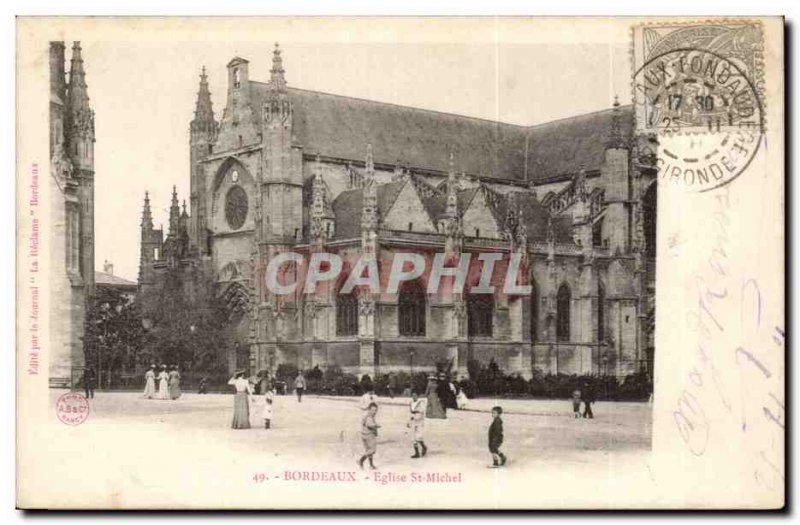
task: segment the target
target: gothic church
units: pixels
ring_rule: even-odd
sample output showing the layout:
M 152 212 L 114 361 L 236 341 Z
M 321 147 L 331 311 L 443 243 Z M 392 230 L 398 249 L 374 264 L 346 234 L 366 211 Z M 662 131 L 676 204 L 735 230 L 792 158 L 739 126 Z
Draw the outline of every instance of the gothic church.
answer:
M 272 370 L 285 361 L 304 368 L 334 364 L 354 373 L 432 370 L 437 362 L 448 362 L 464 374 L 468 360 L 495 361 L 504 371 L 530 377 L 534 369 L 552 373 L 625 375 L 644 370 L 652 373 L 655 290 L 655 173 L 651 145 L 634 136 L 632 110 L 616 103 L 608 110 L 528 127 L 306 90 L 288 86 L 280 50 L 276 44 L 268 82 L 250 79 L 247 60 L 236 56 L 227 65 L 228 90 L 220 121 L 213 111 L 205 68 L 201 73 L 194 118 L 190 124 L 190 214 L 173 189 L 168 232 L 154 227 L 147 195 L 141 224 L 140 296 L 146 312 L 147 295 L 177 276 L 189 297 L 203 289 L 223 300 L 229 311 L 228 347 L 220 350 L 230 369 Z M 288 251 L 309 254 L 322 251 L 336 253 L 347 261 L 366 253 L 384 262 L 397 252 L 418 252 L 430 263 L 436 253 L 520 253 L 525 264 L 523 280 L 533 288 L 529 295 L 469 294 L 474 281 L 467 282 L 466 293 L 427 294 L 426 276 L 403 284 L 397 293 L 339 293 L 341 279 L 314 297 L 273 295 L 264 285 L 264 271 L 272 257 Z

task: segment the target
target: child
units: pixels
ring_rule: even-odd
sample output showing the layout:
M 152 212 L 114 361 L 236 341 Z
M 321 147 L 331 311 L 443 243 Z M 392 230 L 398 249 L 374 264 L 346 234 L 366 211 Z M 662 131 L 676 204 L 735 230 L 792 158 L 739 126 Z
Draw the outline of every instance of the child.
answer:
M 270 429 L 270 426 L 273 413 L 273 409 L 274 391 L 270 389 L 267 389 L 265 395 L 265 403 L 263 411 L 263 417 L 264 421 L 265 429 Z
M 377 398 L 374 388 L 371 384 L 367 386 L 366 392 L 362 396 L 360 400 L 360 407 L 362 411 L 362 414 L 366 414 L 371 404 L 377 404 L 378 399 Z
M 373 462 L 373 457 L 376 452 L 378 429 L 381 426 L 376 423 L 375 417 L 378 410 L 377 404 L 371 403 L 368 408 L 366 415 L 362 418 L 361 435 L 365 451 L 363 456 L 359 459 L 358 464 L 363 471 L 363 464 L 365 460 L 369 459 L 370 468 L 374 470 L 376 468 Z
M 587 382 L 584 386 L 582 393 L 582 399 L 584 403 L 584 409 L 583 416 L 584 418 L 593 419 L 592 402 L 593 404 L 595 400 L 593 391 L 590 385 Z
M 579 419 L 581 416 L 580 412 L 581 398 L 581 389 L 575 389 L 572 393 L 572 401 L 574 417 Z
M 423 438 L 425 419 L 425 414 L 427 406 L 427 399 L 419 399 L 419 395 L 417 391 L 412 392 L 412 399 L 410 403 L 410 420 L 407 426 L 411 429 L 412 435 L 412 443 L 414 450 L 414 455 L 410 458 L 419 458 L 425 456 L 427 452 L 427 447 L 424 443 Z
M 489 449 L 492 455 L 493 461 L 493 467 L 500 467 L 506 464 L 507 458 L 499 449 L 503 442 L 503 423 L 501 417 L 502 409 L 499 405 L 492 408 L 492 415 L 493 419 L 488 432 Z

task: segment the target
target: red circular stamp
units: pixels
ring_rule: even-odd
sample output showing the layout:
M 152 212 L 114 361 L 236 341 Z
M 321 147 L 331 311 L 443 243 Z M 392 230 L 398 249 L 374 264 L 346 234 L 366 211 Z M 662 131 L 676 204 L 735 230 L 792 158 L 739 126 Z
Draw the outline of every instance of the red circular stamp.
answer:
M 56 403 L 56 410 L 58 419 L 66 425 L 75 426 L 80 424 L 87 420 L 90 410 L 88 400 L 82 394 L 74 392 L 70 392 L 64 394 L 59 397 Z

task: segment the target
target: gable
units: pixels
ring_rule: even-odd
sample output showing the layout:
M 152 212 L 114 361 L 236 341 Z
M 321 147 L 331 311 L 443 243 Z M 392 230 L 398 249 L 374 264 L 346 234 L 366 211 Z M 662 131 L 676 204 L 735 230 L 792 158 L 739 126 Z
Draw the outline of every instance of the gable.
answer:
M 463 212 L 464 236 L 469 237 L 492 238 L 498 239 L 502 237 L 499 226 L 493 212 L 490 208 L 486 198 L 485 191 L 476 191 L 467 209 Z M 476 236 L 476 228 L 479 232 Z
M 390 208 L 385 213 L 382 223 L 382 227 L 390 230 L 409 231 L 409 225 L 411 225 L 411 231 L 417 232 L 436 233 L 436 229 L 415 188 L 414 184 L 405 183 Z

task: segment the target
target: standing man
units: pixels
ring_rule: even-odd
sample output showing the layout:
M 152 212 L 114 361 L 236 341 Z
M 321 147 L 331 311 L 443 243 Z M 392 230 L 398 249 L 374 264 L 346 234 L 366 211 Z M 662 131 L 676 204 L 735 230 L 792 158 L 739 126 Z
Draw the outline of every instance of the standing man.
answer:
M 94 391 L 96 387 L 96 375 L 94 370 L 91 366 L 85 369 L 83 380 L 84 380 L 85 396 L 88 399 L 94 397 Z
M 301 371 L 299 371 L 294 382 L 294 386 L 296 391 L 298 402 L 302 402 L 302 396 L 306 388 L 306 381 Z
M 424 433 L 425 415 L 427 407 L 427 399 L 424 398 L 420 399 L 417 391 L 412 391 L 412 398 L 409 405 L 410 411 L 410 420 L 407 426 L 411 429 L 412 443 L 414 450 L 414 455 L 410 458 L 417 458 L 424 457 L 427 452 L 427 447 L 424 443 Z

